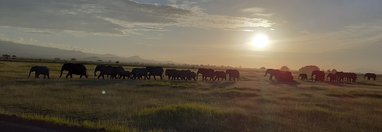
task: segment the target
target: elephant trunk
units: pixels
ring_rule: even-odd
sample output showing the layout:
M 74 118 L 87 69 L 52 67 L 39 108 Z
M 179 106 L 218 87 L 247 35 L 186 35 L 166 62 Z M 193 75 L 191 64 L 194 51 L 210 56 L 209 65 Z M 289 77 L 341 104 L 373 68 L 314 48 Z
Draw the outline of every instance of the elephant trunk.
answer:
M 269 72 L 265 72 L 264 78 L 265 77 L 266 77 L 268 73 Z
M 62 68 L 60 74 L 59 78 L 61 78 L 64 70 Z
M 98 72 L 97 68 L 94 72 L 94 77 L 98 76 L 97 75 L 97 70 Z
M 30 76 L 33 71 L 32 68 L 29 73 L 28 78 L 30 78 Z

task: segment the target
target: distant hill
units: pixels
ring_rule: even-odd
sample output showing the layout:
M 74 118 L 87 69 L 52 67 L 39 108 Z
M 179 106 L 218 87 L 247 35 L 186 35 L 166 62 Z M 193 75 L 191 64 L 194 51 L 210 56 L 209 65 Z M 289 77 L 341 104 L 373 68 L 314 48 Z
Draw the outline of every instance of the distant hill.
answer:
M 71 50 L 67 50 L 56 48 L 38 46 L 22 44 L 17 43 L 13 42 L 5 41 L 0 40 L 0 54 L 5 54 L 16 55 L 17 57 L 30 58 L 52 59 L 56 58 L 67 59 L 76 58 L 77 60 L 86 61 L 96 61 L 100 60 L 107 61 L 117 61 L 129 63 L 172 63 L 170 62 L 163 62 L 152 60 L 144 59 L 138 56 L 124 57 L 122 57 L 110 54 L 101 54 L 87 53 L 80 51 Z

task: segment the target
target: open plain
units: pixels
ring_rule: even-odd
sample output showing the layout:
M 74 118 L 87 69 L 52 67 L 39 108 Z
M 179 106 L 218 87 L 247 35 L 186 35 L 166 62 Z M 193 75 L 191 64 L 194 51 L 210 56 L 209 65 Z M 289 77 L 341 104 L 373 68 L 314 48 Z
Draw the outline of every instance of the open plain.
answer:
M 95 65 L 86 65 L 90 79 L 79 79 L 77 75 L 72 79 L 58 78 L 61 64 L 48 63 L 4 62 L 0 61 L 0 113 L 4 115 L 14 115 L 32 121 L 39 121 L 68 126 L 110 131 L 242 131 L 352 131 L 357 132 L 364 131 L 373 132 L 382 131 L 382 81 L 365 81 L 360 74 L 356 84 L 333 84 L 322 82 L 300 81 L 296 79 L 298 74 L 294 73 L 296 82 L 287 84 L 269 81 L 264 75 L 264 71 L 255 69 L 240 69 L 241 76 L 239 82 L 221 81 L 171 81 L 166 79 L 162 80 L 123 80 L 95 79 L 93 73 Z M 51 79 L 41 79 L 27 78 L 29 68 L 35 65 L 44 65 L 49 67 L 51 71 Z M 133 67 L 123 67 L 128 71 Z

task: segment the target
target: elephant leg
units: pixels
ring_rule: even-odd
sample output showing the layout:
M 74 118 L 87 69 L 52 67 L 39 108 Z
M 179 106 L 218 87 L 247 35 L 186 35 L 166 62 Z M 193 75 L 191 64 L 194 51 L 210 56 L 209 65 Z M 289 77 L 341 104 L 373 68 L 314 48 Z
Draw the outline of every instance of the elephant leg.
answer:
M 269 78 L 269 80 L 272 80 L 273 76 L 272 73 Z

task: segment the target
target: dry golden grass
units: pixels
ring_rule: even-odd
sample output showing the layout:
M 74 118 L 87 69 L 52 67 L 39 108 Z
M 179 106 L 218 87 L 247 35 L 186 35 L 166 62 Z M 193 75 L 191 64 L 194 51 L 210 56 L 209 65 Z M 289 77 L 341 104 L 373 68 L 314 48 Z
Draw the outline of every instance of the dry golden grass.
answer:
M 382 81 L 361 81 L 356 84 L 345 84 L 340 86 L 321 83 L 303 82 L 299 81 L 295 84 L 282 84 L 269 82 L 263 75 L 263 71 L 251 70 L 242 71 L 242 82 L 203 82 L 166 81 L 102 80 L 93 79 L 92 75 L 90 79 L 57 79 L 60 64 L 37 64 L 13 62 L 0 62 L 0 113 L 21 115 L 26 118 L 50 121 L 56 123 L 94 128 L 105 128 L 110 131 L 139 131 L 143 130 L 164 131 L 358 131 L 382 131 Z M 51 69 L 52 79 L 47 80 L 39 79 L 27 79 L 27 73 L 31 65 L 47 65 Z M 87 65 L 91 76 L 94 65 Z M 101 93 L 106 90 L 106 94 Z

